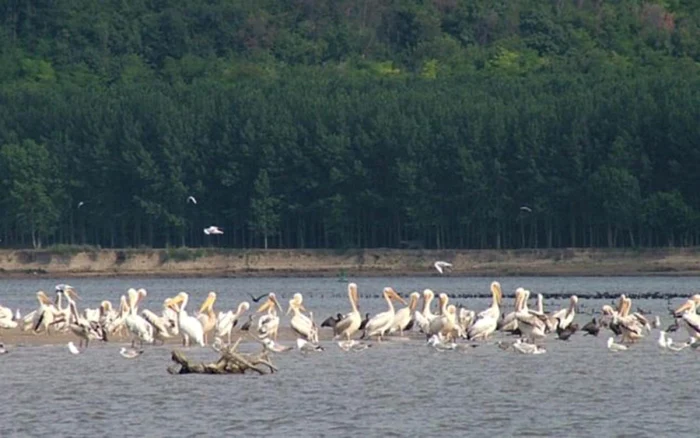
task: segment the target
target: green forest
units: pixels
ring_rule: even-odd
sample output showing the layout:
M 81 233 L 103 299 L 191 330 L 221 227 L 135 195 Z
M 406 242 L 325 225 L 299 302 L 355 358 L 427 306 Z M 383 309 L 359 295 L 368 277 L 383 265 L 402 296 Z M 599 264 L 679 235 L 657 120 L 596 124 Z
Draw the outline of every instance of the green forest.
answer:
M 78 245 L 109 247 L 216 246 L 242 248 L 465 248 L 632 247 L 700 245 L 700 2 L 693 0 L 204 0 L 5 0 L 0 3 L 0 248 Z M 206 235 L 202 230 L 212 224 L 223 228 L 224 235 Z

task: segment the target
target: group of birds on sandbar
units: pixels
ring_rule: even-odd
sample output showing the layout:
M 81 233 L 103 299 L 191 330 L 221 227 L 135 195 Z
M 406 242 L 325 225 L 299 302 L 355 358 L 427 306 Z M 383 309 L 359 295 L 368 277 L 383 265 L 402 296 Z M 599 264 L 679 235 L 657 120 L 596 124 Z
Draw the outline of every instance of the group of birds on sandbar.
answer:
M 516 288 L 512 311 L 504 312 L 502 286 L 495 280 L 490 286 L 492 298 L 490 306 L 480 312 L 452 304 L 446 292 L 437 294 L 438 309 L 433 310 L 434 292 L 430 289 L 408 294 L 408 302 L 391 287 L 384 287 L 382 295 L 386 303 L 385 311 L 363 318 L 360 312 L 357 283 L 348 283 L 347 290 L 350 310 L 328 318 L 317 326 L 312 312 L 306 310 L 302 293 L 295 293 L 289 301 L 286 315 L 290 315 L 289 326 L 297 338 L 296 347 L 303 352 L 324 351 L 318 339 L 322 329 L 331 330 L 338 347 L 345 351 L 359 351 L 374 345 L 369 341 L 410 340 L 409 334 L 426 339 L 428 345 L 437 350 L 465 350 L 482 344 L 499 332 L 515 335 L 515 341 L 501 340 L 495 343 L 502 349 L 525 354 L 546 354 L 543 342 L 551 334 L 562 340 L 567 340 L 579 330 L 597 337 L 602 328 L 611 330 L 607 345 L 611 351 L 624 351 L 647 336 L 653 328 L 660 328 L 660 317 L 649 319 L 639 312 L 633 312 L 630 297 L 621 294 L 617 303 L 602 305 L 599 319 L 594 318 L 580 329 L 575 320 L 579 298 L 575 295 L 570 296 L 568 306 L 549 313 L 545 312 L 542 294 L 536 294 L 534 309 L 529 307 L 530 291 L 521 287 Z M 171 339 L 181 338 L 183 346 L 210 346 L 218 351 L 227 343 L 231 344 L 233 330 L 251 306 L 248 301 L 242 301 L 235 309 L 216 313 L 213 308 L 217 298 L 216 292 L 209 292 L 197 312 L 188 314 L 189 293 L 181 292 L 164 300 L 160 310 L 139 309 L 148 293 L 145 289 L 130 288 L 120 299 L 118 308 L 105 299 L 98 308 L 78 310 L 79 295 L 69 284 L 56 285 L 54 301 L 43 290 L 36 293 L 38 307 L 24 316 L 19 312 L 0 306 L 0 329 L 18 329 L 38 333 L 68 332 L 76 335 L 79 345 L 69 342 L 68 350 L 77 355 L 93 341 L 107 341 L 115 337 L 131 341 L 131 349 L 121 347 L 120 354 L 126 358 L 136 358 L 142 353 L 144 344 L 162 344 Z M 283 308 L 274 292 L 252 300 L 262 302 L 255 313 L 258 317 L 255 326 L 252 313 L 239 330 L 248 334 L 270 352 L 280 353 L 293 349 L 277 342 Z M 675 352 L 700 345 L 700 317 L 697 313 L 700 295 L 694 295 L 673 312 L 677 327 L 682 324 L 690 335 L 687 342 L 675 344 L 668 334 L 674 327 L 659 332 L 658 346 Z M 8 351 L 0 343 L 0 354 Z M 395 303 L 400 303 L 404 306 L 396 310 Z

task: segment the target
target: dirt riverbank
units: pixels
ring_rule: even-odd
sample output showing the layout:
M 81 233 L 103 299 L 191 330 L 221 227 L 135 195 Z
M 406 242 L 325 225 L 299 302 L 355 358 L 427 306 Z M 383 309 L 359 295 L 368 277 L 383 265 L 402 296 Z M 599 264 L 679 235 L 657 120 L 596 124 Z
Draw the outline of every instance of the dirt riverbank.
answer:
M 700 248 L 638 249 L 551 249 L 529 250 L 406 250 L 384 249 L 348 250 L 244 250 L 198 248 L 99 250 L 74 250 L 64 248 L 60 250 L 0 250 L 0 278 L 48 276 L 73 277 L 104 276 L 161 276 L 165 277 L 186 276 L 298 276 L 387 275 L 391 276 L 422 275 L 429 276 L 440 275 L 432 265 L 437 259 L 452 262 L 453 268 L 449 275 L 492 276 L 514 276 L 531 275 L 538 276 L 653 275 L 700 275 Z

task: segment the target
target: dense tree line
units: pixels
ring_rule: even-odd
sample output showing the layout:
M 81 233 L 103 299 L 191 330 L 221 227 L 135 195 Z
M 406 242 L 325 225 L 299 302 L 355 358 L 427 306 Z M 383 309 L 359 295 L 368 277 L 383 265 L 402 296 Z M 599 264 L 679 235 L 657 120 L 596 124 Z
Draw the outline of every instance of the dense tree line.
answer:
M 685 0 L 649 1 L 555 0 L 551 1 L 383 0 L 198 1 L 188 0 L 45 0 L 29 2 L 9 0 L 0 5 L 0 245 L 8 247 L 85 244 L 113 247 L 184 245 L 303 248 L 392 247 L 461 248 L 699 245 L 700 235 L 700 3 Z M 201 229 L 213 224 L 224 228 L 224 236 L 206 236 Z

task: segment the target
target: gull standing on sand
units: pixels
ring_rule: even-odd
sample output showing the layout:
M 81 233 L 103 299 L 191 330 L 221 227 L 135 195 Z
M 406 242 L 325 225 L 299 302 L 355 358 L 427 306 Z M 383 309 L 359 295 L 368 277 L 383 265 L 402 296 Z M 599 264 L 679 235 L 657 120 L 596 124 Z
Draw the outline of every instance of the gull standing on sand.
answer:
M 291 350 L 293 347 L 285 346 L 278 344 L 270 338 L 266 337 L 261 340 L 266 350 L 277 353 L 285 352 Z
M 224 234 L 224 231 L 218 227 L 213 225 L 209 227 L 204 229 L 203 232 L 207 235 L 217 235 Z
M 443 274 L 444 269 L 448 268 L 452 268 L 453 265 L 451 263 L 444 261 L 435 261 L 434 266 L 440 274 Z
M 298 349 L 303 352 L 313 352 L 324 351 L 323 347 L 317 344 L 312 343 L 302 338 L 297 338 L 296 342 L 297 346 Z

